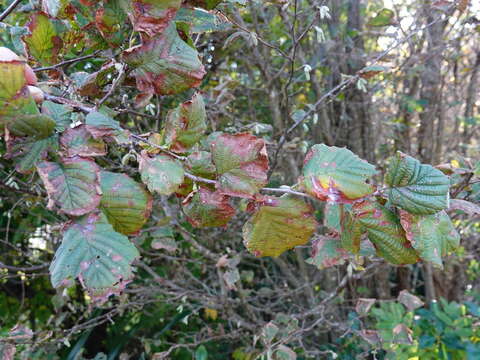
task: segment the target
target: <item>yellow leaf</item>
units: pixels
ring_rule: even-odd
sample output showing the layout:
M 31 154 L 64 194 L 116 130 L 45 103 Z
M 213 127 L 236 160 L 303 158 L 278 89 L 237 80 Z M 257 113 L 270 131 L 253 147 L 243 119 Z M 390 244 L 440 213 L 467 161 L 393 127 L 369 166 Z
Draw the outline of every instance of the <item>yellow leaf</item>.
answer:
M 204 315 L 206 319 L 210 319 L 214 321 L 218 318 L 218 311 L 214 309 L 206 308 L 204 310 Z

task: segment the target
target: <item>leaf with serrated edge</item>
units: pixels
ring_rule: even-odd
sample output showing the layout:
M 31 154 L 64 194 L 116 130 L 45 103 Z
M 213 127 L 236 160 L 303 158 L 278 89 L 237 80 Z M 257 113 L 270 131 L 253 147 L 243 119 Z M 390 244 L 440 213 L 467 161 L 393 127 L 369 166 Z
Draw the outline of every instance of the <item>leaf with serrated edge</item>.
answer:
M 448 177 L 439 170 L 429 165 L 422 164 L 417 160 L 398 151 L 397 153 L 391 160 L 385 178 L 385 182 L 388 187 L 387 192 L 390 202 L 394 205 L 414 214 L 432 214 L 444 209 L 448 206 L 449 186 L 450 182 Z
M 49 202 L 48 207 L 51 209 L 55 203 L 60 209 L 59 211 L 69 215 L 76 216 L 83 215 L 97 208 L 100 202 L 99 171 L 99 167 L 91 160 L 76 157 L 63 159 L 61 163 L 47 162 L 42 162 L 37 165 L 37 170 L 41 178 L 45 185 L 49 198 Z
M 211 153 L 206 151 L 197 151 L 190 154 L 187 158 L 185 162 L 185 166 L 194 175 L 206 178 L 211 179 L 215 178 L 216 170 L 214 163 L 213 165 L 212 157 Z
M 244 243 L 248 250 L 256 256 L 261 257 L 268 256 L 277 257 L 285 251 L 295 247 L 296 246 L 306 244 L 316 229 L 317 223 L 312 213 L 312 208 L 302 200 L 288 195 L 285 195 L 279 198 L 275 197 L 267 197 L 263 204 L 243 226 L 243 235 Z
M 181 164 L 177 160 L 165 155 L 158 155 L 151 159 L 146 152 L 142 150 L 142 154 L 139 158 L 139 168 L 142 180 L 151 192 L 156 192 L 162 195 L 170 195 L 179 190 L 180 186 L 184 180 L 184 170 Z
M 19 114 L 26 115 L 34 115 L 39 113 L 38 109 L 28 89 L 25 74 L 25 62 L 18 60 L 14 60 L 12 61 L 0 61 L 0 125 L 7 124 Z
M 107 115 L 100 112 L 91 112 L 86 116 L 85 123 L 88 130 L 94 138 L 100 138 L 106 136 L 118 135 L 123 130 L 121 127 L 119 122 L 113 119 Z
M 229 201 L 229 197 L 218 192 L 213 192 L 205 188 L 201 188 L 196 192 L 191 194 L 186 198 L 182 204 L 183 210 L 189 222 L 196 227 L 216 227 L 226 225 L 235 214 L 235 210 L 231 205 Z
M 369 201 L 364 201 L 353 205 L 353 211 L 356 219 L 367 233 L 369 239 L 374 245 L 377 251 L 377 255 L 382 257 L 390 263 L 399 265 L 412 264 L 418 262 L 418 256 L 407 239 L 399 220 L 395 214 L 377 202 Z
M 71 122 L 72 108 L 68 106 L 54 103 L 50 101 L 44 101 L 42 104 L 42 113 L 49 116 L 54 120 L 56 124 L 55 129 L 60 132 L 68 129 Z
M 142 45 L 129 49 L 124 52 L 124 60 L 133 69 L 133 74 L 136 79 L 138 89 L 143 92 L 150 93 L 155 93 L 161 95 L 167 95 L 180 93 L 191 88 L 199 86 L 205 74 L 205 70 L 199 58 L 197 51 L 191 47 L 180 38 L 174 24 L 170 24 L 161 35 L 144 41 Z
M 194 145 L 202 138 L 207 127 L 206 124 L 206 116 L 205 105 L 202 96 L 198 93 L 193 96 L 191 100 L 179 105 L 179 106 L 168 113 L 165 125 L 165 143 L 172 151 L 182 153 L 189 149 Z
M 349 256 L 346 250 L 341 247 L 341 242 L 337 239 L 331 238 L 324 236 L 317 236 L 313 242 L 312 247 L 312 253 L 311 258 L 307 259 L 306 262 L 319 268 L 322 269 L 337 265 L 342 265 Z
M 406 233 L 407 238 L 423 260 L 431 262 L 438 267 L 443 268 L 442 257 L 448 254 L 448 252 L 453 251 L 459 246 L 460 237 L 446 212 L 442 211 L 432 215 L 416 215 L 400 210 L 400 215 L 401 223 Z
M 14 119 L 9 122 L 7 127 L 12 135 L 21 137 L 26 136 L 31 136 L 37 139 L 44 139 L 50 136 L 54 132 L 56 123 L 53 119 L 46 115 L 38 114 L 33 115 L 23 114 L 17 114 Z
M 44 66 L 56 64 L 59 51 L 62 45 L 62 40 L 58 35 L 53 23 L 46 14 L 40 13 L 36 13 L 32 17 L 27 26 L 31 34 L 22 37 L 27 46 L 29 54 Z
M 312 147 L 306 156 L 302 173 L 303 175 L 299 180 L 307 193 L 323 201 L 327 201 L 339 203 L 349 203 L 353 200 L 361 198 L 373 193 L 374 189 L 373 185 L 367 184 L 367 180 L 376 173 L 375 167 L 367 162 L 361 159 L 346 148 L 330 147 L 323 144 L 317 144 Z
M 116 231 L 126 235 L 132 235 L 137 233 L 147 221 L 150 215 L 152 208 L 152 195 L 146 191 L 143 186 L 124 174 L 120 174 L 104 171 L 100 172 L 100 183 L 102 194 L 100 208 L 104 213 L 110 223 Z
M 246 133 L 242 133 L 234 135 L 224 134 L 217 136 L 211 145 L 212 158 L 217 170 L 218 176 L 217 187 L 219 191 L 227 195 L 247 198 L 253 198 L 256 193 L 267 183 L 268 159 L 264 140 Z
M 62 147 L 62 152 L 68 157 L 80 156 L 85 157 L 103 156 L 106 155 L 106 150 L 105 143 L 100 139 L 95 139 L 87 129 L 85 125 L 81 125 L 74 128 L 70 128 L 63 132 L 60 138 L 60 143 Z
M 150 37 L 154 36 L 162 33 L 174 17 L 182 2 L 182 0 L 164 0 L 160 1 L 156 0 L 129 0 L 124 2 L 124 8 L 129 16 L 134 27 L 134 31 L 138 31 L 144 33 Z
M 83 286 L 88 290 L 95 301 L 104 302 L 111 294 L 119 294 L 133 277 L 131 264 L 135 258 L 139 257 L 138 251 L 125 235 L 117 233 L 107 221 L 103 215 L 89 214 L 72 224 L 64 234 L 62 243 L 57 250 L 53 261 L 50 266 L 51 279 L 52 285 L 56 288 L 62 286 L 69 286 L 74 279 L 78 278 Z
M 46 158 L 48 152 L 55 153 L 58 151 L 58 136 L 55 135 L 48 138 L 38 140 L 32 137 L 21 138 L 11 137 L 7 140 L 7 154 L 5 154 L 5 158 L 11 159 L 15 159 L 15 169 L 19 172 L 25 174 L 29 173 L 35 170 L 37 163 Z

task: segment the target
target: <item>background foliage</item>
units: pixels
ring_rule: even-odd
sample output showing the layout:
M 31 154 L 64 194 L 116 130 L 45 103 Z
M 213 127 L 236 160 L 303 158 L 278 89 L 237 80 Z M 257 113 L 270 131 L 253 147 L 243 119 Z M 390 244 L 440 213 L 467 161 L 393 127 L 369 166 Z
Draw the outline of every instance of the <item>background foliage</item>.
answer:
M 151 359 L 362 358 L 477 359 L 480 355 L 479 311 L 479 176 L 478 111 L 480 7 L 470 1 L 240 0 L 217 1 L 81 0 L 0 1 L 0 45 L 19 55 L 19 59 L 2 48 L 0 63 L 0 124 L 2 134 L 0 168 L 0 287 L 0 355 L 6 359 Z

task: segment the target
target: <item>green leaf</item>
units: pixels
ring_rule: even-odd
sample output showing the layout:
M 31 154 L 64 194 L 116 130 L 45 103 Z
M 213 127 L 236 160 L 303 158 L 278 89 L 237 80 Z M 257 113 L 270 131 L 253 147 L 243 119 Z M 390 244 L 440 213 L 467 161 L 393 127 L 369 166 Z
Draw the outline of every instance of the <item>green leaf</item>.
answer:
M 181 153 L 184 152 L 196 144 L 204 135 L 206 128 L 207 130 L 205 105 L 202 97 L 199 93 L 195 94 L 191 100 L 179 105 L 178 107 L 168 113 L 165 126 L 165 143 L 172 151 Z
M 53 261 L 50 267 L 52 285 L 56 288 L 62 286 L 69 286 L 77 277 L 95 300 L 104 301 L 112 294 L 119 294 L 133 277 L 131 262 L 140 255 L 137 250 L 127 237 L 114 231 L 112 227 L 106 220 L 104 216 L 96 214 L 90 214 L 73 223 L 64 234 L 62 243 L 57 250 Z
M 188 170 L 195 175 L 206 178 L 211 179 L 215 178 L 216 170 L 214 163 L 213 165 L 212 157 L 211 153 L 206 151 L 198 151 L 190 154 L 185 161 L 185 165 Z
M 354 219 L 350 211 L 344 211 L 344 215 L 341 221 L 341 230 L 340 237 L 341 247 L 348 251 L 356 254 L 360 252 L 361 237 L 365 231 L 360 223 Z
M 125 39 L 124 34 L 128 31 L 129 25 L 127 18 L 127 14 L 122 7 L 123 6 L 130 3 L 123 0 L 111 0 L 102 2 L 103 6 L 97 9 L 95 16 L 95 25 L 105 40 L 112 46 L 118 46 L 122 44 Z
M 42 13 L 35 13 L 32 17 L 27 26 L 31 34 L 22 37 L 27 46 L 29 55 L 36 59 L 41 65 L 46 66 L 55 64 L 58 60 L 58 54 L 62 46 L 62 40 L 58 35 L 57 31 L 53 22 L 49 18 L 48 16 Z
M 323 201 L 342 203 L 348 203 L 373 193 L 374 189 L 373 185 L 367 184 L 367 180 L 376 173 L 375 167 L 367 162 L 361 159 L 346 148 L 330 147 L 323 144 L 317 144 L 312 147 L 306 157 L 303 169 L 303 176 L 299 179 L 307 193 Z
M 180 22 L 187 23 L 190 27 L 190 31 L 193 33 L 202 33 L 214 31 L 224 31 L 230 29 L 231 25 L 228 20 L 213 13 L 198 9 L 181 8 L 177 13 L 174 22 Z
M 25 74 L 25 63 L 21 61 L 16 60 L 12 61 L 0 61 L 0 126 L 8 123 L 18 115 L 34 115 L 39 113 L 38 109 L 28 89 Z M 0 129 L 3 130 L 3 126 Z
M 231 205 L 229 201 L 229 197 L 218 192 L 213 192 L 205 188 L 200 188 L 198 191 L 191 194 L 182 203 L 184 212 L 187 217 L 187 219 L 194 227 L 216 227 L 226 225 L 235 214 L 235 210 Z
M 88 131 L 92 134 L 94 138 L 100 138 L 106 136 L 116 136 L 120 134 L 123 130 L 121 127 L 119 122 L 113 119 L 109 116 L 101 112 L 93 111 L 86 116 L 85 123 L 87 126 Z
M 247 222 L 243 225 L 243 233 L 244 243 L 248 250 L 256 256 L 262 257 L 267 256 L 277 257 L 285 251 L 300 245 L 306 244 L 316 229 L 317 224 L 313 215 L 311 207 L 302 200 L 288 195 L 285 195 L 279 198 L 273 197 L 267 197 L 261 206 Z
M 395 14 L 392 10 L 384 8 L 384 9 L 380 10 L 375 17 L 371 19 L 367 22 L 367 26 L 376 27 L 380 27 L 390 25 L 394 25 L 395 23 L 394 19 L 395 15 Z
M 116 231 L 126 235 L 132 235 L 137 233 L 147 221 L 150 215 L 152 208 L 152 195 L 146 191 L 142 185 L 136 182 L 126 175 L 103 171 L 100 174 L 100 183 L 102 194 L 100 207 L 110 223 Z
M 186 3 L 188 3 L 190 5 L 203 8 L 209 10 L 213 9 L 224 0 L 187 0 Z
M 195 360 L 207 360 L 208 358 L 208 353 L 204 345 L 200 345 L 195 352 Z
M 81 125 L 74 128 L 70 128 L 63 132 L 60 139 L 60 143 L 62 147 L 62 151 L 66 157 L 71 157 L 78 156 L 87 157 L 102 156 L 106 155 L 106 148 L 104 142 L 100 139 L 94 139 L 93 137 L 85 125 Z
M 432 215 L 414 215 L 402 210 L 400 216 L 402 225 L 405 230 L 407 238 L 423 260 L 428 261 L 441 268 L 443 267 L 442 256 L 448 255 L 448 252 L 453 251 L 459 246 L 460 241 L 460 237 L 457 231 L 453 225 L 448 215 L 444 210 Z
M 234 135 L 224 134 L 217 136 L 211 145 L 212 158 L 219 175 L 217 187 L 218 186 L 219 191 L 227 195 L 248 198 L 253 198 L 258 191 L 267 184 L 268 158 L 264 140 L 246 133 L 243 133 Z
M 321 269 L 343 264 L 349 256 L 346 250 L 341 247 L 341 242 L 337 239 L 331 238 L 324 236 L 317 236 L 313 242 L 312 247 L 312 253 L 311 258 L 306 259 L 306 262 L 317 267 Z
M 180 185 L 183 183 L 184 177 L 184 170 L 181 164 L 177 160 L 165 155 L 158 155 L 151 159 L 146 152 L 143 150 L 139 160 L 139 169 L 141 174 L 141 178 L 151 192 L 156 192 L 162 195 L 170 195 L 179 190 Z
M 33 115 L 23 114 L 17 114 L 14 119 L 13 119 L 8 123 L 7 127 L 12 135 L 22 137 L 27 136 L 31 136 L 37 139 L 44 139 L 50 136 L 54 132 L 56 123 L 53 119 L 46 115 L 38 114 Z
M 73 111 L 71 107 L 64 105 L 54 103 L 50 101 L 44 101 L 42 104 L 42 113 L 51 117 L 56 123 L 55 130 L 61 132 L 70 127 L 71 121 L 71 115 Z
M 150 37 L 160 34 L 165 30 L 182 4 L 182 0 L 164 0 L 160 1 L 156 0 L 129 0 L 123 2 L 125 11 L 129 16 L 135 31 L 143 32 Z
M 171 226 L 161 226 L 163 227 L 158 227 L 154 230 L 149 233 L 152 238 L 151 247 L 156 250 L 164 249 L 169 252 L 175 252 L 178 248 L 175 238 L 174 233 Z
M 390 187 L 387 191 L 390 203 L 414 214 L 432 214 L 444 209 L 448 206 L 449 190 L 450 179 L 440 171 L 429 165 L 422 164 L 417 160 L 398 151 L 397 153 L 391 160 L 385 178 L 385 183 Z
M 7 142 L 7 149 L 8 151 L 5 157 L 15 159 L 15 169 L 19 172 L 25 174 L 32 172 L 37 164 L 37 163 L 46 158 L 48 152 L 54 153 L 58 153 L 58 136 L 53 136 L 51 137 L 39 140 L 33 137 L 21 138 L 10 138 Z
M 390 263 L 400 265 L 417 263 L 419 257 L 412 248 L 410 243 L 407 239 L 399 220 L 395 214 L 377 202 L 365 201 L 353 204 L 353 211 L 355 215 L 355 220 L 359 222 L 363 229 L 367 232 L 369 240 L 374 244 L 378 256 L 382 257 Z
M 55 203 L 60 209 L 59 211 L 73 216 L 78 216 L 83 215 L 97 208 L 100 202 L 99 173 L 100 169 L 92 160 L 78 158 L 65 158 L 61 163 L 47 162 L 42 162 L 37 165 L 37 170 L 46 188 L 49 198 L 49 202 L 48 207 L 51 209 Z
M 199 86 L 205 74 L 205 70 L 199 58 L 197 51 L 191 47 L 180 38 L 174 25 L 170 24 L 161 35 L 144 41 L 143 45 L 129 49 L 124 52 L 124 60 L 134 69 L 132 74 L 136 77 L 137 87 L 140 91 L 148 93 L 155 93 L 161 95 L 167 95 L 180 93 L 191 88 Z

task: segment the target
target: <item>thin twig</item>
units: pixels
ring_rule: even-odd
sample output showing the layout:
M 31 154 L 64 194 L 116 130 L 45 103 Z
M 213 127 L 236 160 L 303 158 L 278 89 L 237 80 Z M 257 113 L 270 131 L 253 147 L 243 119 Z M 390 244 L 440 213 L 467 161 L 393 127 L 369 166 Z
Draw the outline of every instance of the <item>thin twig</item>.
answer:
M 61 67 L 75 63 L 80 61 L 89 59 L 94 57 L 101 51 L 99 50 L 98 50 L 93 53 L 92 54 L 64 61 L 60 63 L 50 66 L 45 67 L 41 67 L 33 69 L 34 72 L 38 72 L 45 71 L 54 70 Z
M 96 109 L 100 108 L 103 103 L 110 97 L 121 84 L 125 78 L 125 65 L 121 64 L 118 74 L 117 78 L 113 81 L 111 86 L 109 90 L 105 96 L 100 100 L 96 106 Z
M 10 5 L 1 15 L 0 13 L 0 21 L 2 21 L 17 7 L 22 0 L 14 0 Z

